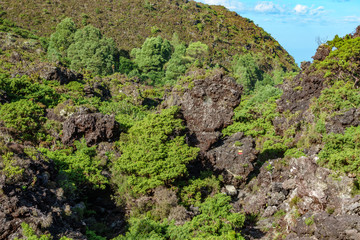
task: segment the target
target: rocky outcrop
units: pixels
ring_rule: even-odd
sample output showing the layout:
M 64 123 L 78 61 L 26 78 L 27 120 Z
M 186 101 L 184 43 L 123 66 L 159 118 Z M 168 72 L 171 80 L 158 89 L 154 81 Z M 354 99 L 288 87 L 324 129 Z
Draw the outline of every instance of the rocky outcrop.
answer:
M 324 88 L 324 79 L 322 74 L 309 74 L 311 70 L 307 69 L 306 71 L 296 76 L 293 80 L 287 81 L 279 87 L 283 90 L 283 94 L 277 102 L 278 106 L 278 109 L 280 113 L 284 112 L 288 110 L 292 113 L 299 111 L 304 111 L 308 109 L 310 104 L 310 100 L 315 97 L 320 97 L 321 92 Z
M 120 126 L 118 122 L 116 122 L 114 116 L 106 115 L 99 113 L 87 113 L 83 114 L 81 113 L 77 113 L 72 115 L 64 122 L 63 127 L 63 131 L 62 142 L 67 145 L 71 145 L 75 140 L 79 140 L 84 137 L 88 145 L 93 145 L 105 141 L 115 141 L 119 137 L 120 133 Z
M 289 234 L 286 239 L 289 240 L 298 240 L 303 239 L 310 236 L 315 240 L 321 239 L 342 240 L 355 240 L 360 239 L 360 216 L 356 215 L 341 215 L 333 216 L 326 212 L 320 212 L 322 213 L 307 214 L 297 220 L 296 226 L 292 229 L 294 233 Z
M 86 85 L 84 88 L 84 91 L 86 95 L 86 97 L 98 97 L 103 101 L 108 100 L 111 98 L 111 94 L 110 91 L 106 85 L 101 83 L 102 82 L 94 82 L 96 83 Z
M 185 89 L 175 90 L 166 101 L 165 105 L 180 105 L 183 116 L 190 131 L 190 140 L 191 144 L 199 147 L 202 152 L 209 150 L 212 144 L 213 144 L 218 140 L 221 135 L 221 130 L 232 123 L 233 110 L 240 102 L 242 90 L 242 87 L 235 82 L 233 78 L 225 76 L 223 70 L 216 70 L 209 74 L 195 72 L 191 77 L 195 78 Z
M 327 219 L 319 220 L 317 227 L 319 234 L 326 230 L 326 226 L 320 223 L 340 221 L 337 225 L 339 233 L 347 231 L 354 232 L 358 231 L 358 225 L 348 225 L 342 229 L 341 225 L 345 226 L 345 216 L 354 219 L 354 224 L 360 222 L 360 196 L 352 199 L 351 194 L 353 179 L 346 176 L 342 176 L 335 180 L 331 171 L 325 168 L 317 166 L 316 157 L 302 157 L 298 158 L 293 158 L 288 161 L 280 159 L 268 162 L 261 167 L 260 172 L 256 177 L 249 182 L 244 189 L 239 189 L 238 200 L 234 205 L 238 211 L 244 211 L 249 214 L 257 214 L 262 218 L 257 222 L 259 229 L 273 229 L 274 223 L 284 227 L 283 232 L 287 235 L 291 234 L 292 238 L 287 239 L 296 239 L 296 237 L 309 237 L 315 231 L 305 228 L 308 230 L 300 230 L 307 226 L 313 224 L 311 219 L 308 220 L 306 225 L 303 220 L 317 214 Z M 272 231 L 266 233 L 266 239 L 272 239 Z M 316 239 L 333 239 L 331 238 L 322 238 L 315 235 Z M 315 227 L 318 218 L 314 217 Z M 351 238 L 333 238 L 336 239 L 353 239 Z
M 0 239 L 12 239 L 22 236 L 21 223 L 26 222 L 38 233 L 45 230 L 49 230 L 54 236 L 61 236 L 66 233 L 66 236 L 76 239 L 86 239 L 80 230 L 85 230 L 81 223 L 62 217 L 70 214 L 71 205 L 75 205 L 65 197 L 64 190 L 57 185 L 57 178 L 58 174 L 55 168 L 53 161 L 45 158 L 34 149 L 30 150 L 33 152 L 31 158 L 23 153 L 24 146 L 9 146 L 9 149 L 16 148 L 23 150 L 11 152 L 7 156 L 11 158 L 13 168 L 24 169 L 14 174 L 10 174 L 6 171 L 0 171 Z M 4 163 L 0 155 L 0 166 Z
M 74 71 L 70 70 L 58 63 L 55 66 L 51 64 L 47 63 L 27 63 L 33 65 L 29 68 L 26 64 L 21 69 L 15 70 L 11 77 L 13 77 L 26 75 L 29 76 L 36 75 L 46 80 L 59 82 L 62 85 L 67 84 L 72 81 L 78 81 L 83 79 L 83 75 Z
M 219 146 L 213 148 L 206 153 L 206 157 L 210 162 L 215 171 L 222 174 L 224 179 L 224 183 L 229 184 L 237 186 L 247 180 L 248 175 L 254 170 L 253 162 L 257 159 L 257 150 L 255 150 L 255 145 L 254 140 L 250 137 L 245 137 L 243 133 L 236 133 L 230 137 L 218 143 Z
M 40 66 L 38 69 L 33 70 L 39 72 L 39 76 L 47 80 L 60 82 L 59 83 L 62 85 L 67 84 L 72 81 L 76 81 L 81 80 L 83 79 L 83 75 L 79 73 L 77 73 L 73 71 L 61 66 L 62 65 L 57 64 L 57 66 L 47 65 Z
M 322 61 L 330 54 L 330 50 L 329 47 L 323 44 L 321 44 L 317 49 L 316 53 L 315 54 L 312 58 L 315 60 Z
M 326 129 L 328 133 L 344 133 L 344 132 L 347 127 L 354 126 L 358 126 L 360 123 L 360 109 L 352 108 L 342 114 L 336 115 L 330 119 L 330 120 L 326 125 Z

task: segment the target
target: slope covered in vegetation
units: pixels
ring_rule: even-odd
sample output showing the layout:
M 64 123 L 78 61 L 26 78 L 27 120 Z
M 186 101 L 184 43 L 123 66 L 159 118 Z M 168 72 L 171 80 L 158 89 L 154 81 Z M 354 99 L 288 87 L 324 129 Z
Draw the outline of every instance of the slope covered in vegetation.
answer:
M 0 239 L 297 239 L 309 237 L 316 239 L 357 239 L 360 231 L 359 198 L 359 129 L 360 103 L 358 85 L 360 43 L 359 30 L 342 38 L 338 37 L 320 46 L 312 63 L 303 63 L 299 73 L 292 59 L 273 39 L 250 21 L 218 6 L 209 6 L 190 1 L 106 1 L 101 4 L 96 1 L 19 1 L 3 2 L 0 24 Z
M 158 36 L 170 40 L 175 32 L 179 35 L 180 40 L 188 44 L 192 42 L 201 41 L 209 46 L 212 64 L 229 67 L 234 55 L 247 52 L 258 53 L 263 57 L 263 64 L 266 69 L 276 67 L 288 70 L 297 69 L 294 60 L 269 34 L 249 20 L 229 11 L 221 6 L 211 6 L 193 1 L 183 0 L 171 1 L 167 0 L 153 1 L 148 0 L 94 1 L 86 0 L 82 1 L 70 0 L 52 0 L 46 1 L 38 0 L 24 1 L 18 0 L 16 1 L 4 1 L 2 5 L 3 9 L 7 14 L 7 18 L 13 21 L 20 26 L 30 30 L 36 35 L 48 37 L 54 31 L 57 24 L 66 17 L 72 18 L 78 26 L 91 24 L 100 29 L 105 36 L 113 38 L 119 49 L 129 52 L 135 47 L 140 47 L 148 36 Z M 122 52 L 125 56 L 127 52 Z

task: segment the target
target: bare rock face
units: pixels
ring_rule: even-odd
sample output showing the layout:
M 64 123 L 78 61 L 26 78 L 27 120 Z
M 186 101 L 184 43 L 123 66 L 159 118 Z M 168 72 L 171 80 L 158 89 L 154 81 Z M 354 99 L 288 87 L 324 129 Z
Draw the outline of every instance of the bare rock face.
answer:
M 338 179 L 334 179 L 331 171 L 325 168 L 318 166 L 316 162 L 316 157 L 301 157 L 299 158 L 293 158 L 288 161 L 282 159 L 274 160 L 264 164 L 260 169 L 260 173 L 247 184 L 245 188 L 239 190 L 238 200 L 234 205 L 236 210 L 251 214 L 258 214 L 262 218 L 258 223 L 259 229 L 272 228 L 272 224 L 276 223 L 282 226 L 287 226 L 284 229 L 285 233 L 291 237 L 286 239 L 307 239 L 304 237 L 312 237 L 308 239 L 359 239 L 351 237 L 359 233 L 360 209 L 360 196 L 354 198 L 351 195 L 353 179 L 346 176 L 342 176 Z M 273 233 L 269 231 L 264 239 L 275 239 Z M 333 231 L 338 232 L 332 236 Z M 330 230 L 331 226 L 335 228 Z M 348 223 L 345 219 L 349 219 Z
M 318 48 L 315 54 L 312 58 L 315 60 L 322 61 L 330 54 L 330 49 L 326 46 L 322 44 L 318 47 Z
M 285 82 L 281 87 L 284 91 L 282 96 L 278 101 L 278 109 L 280 113 L 284 112 L 288 110 L 293 113 L 297 111 L 304 111 L 308 109 L 310 104 L 310 100 L 315 97 L 320 97 L 321 92 L 324 88 L 324 79 L 322 75 L 310 75 L 307 69 L 306 71 L 298 75 L 291 81 Z
M 313 235 L 313 239 L 325 239 L 342 240 L 346 239 L 353 240 L 360 239 L 360 216 L 356 215 L 340 215 L 334 216 L 329 214 L 325 212 L 320 212 L 322 213 L 307 214 L 297 220 L 297 223 L 293 230 L 295 233 L 289 235 L 286 239 L 302 239 L 302 237 Z
M 353 108 L 341 114 L 335 116 L 331 118 L 331 119 L 326 125 L 326 129 L 328 133 L 344 133 L 344 132 L 347 127 L 353 126 L 357 127 L 360 123 L 360 109 Z
M 22 237 L 21 223 L 25 222 L 31 226 L 37 233 L 41 233 L 40 231 L 48 230 L 54 235 L 61 235 L 65 233 L 68 237 L 72 236 L 77 239 L 86 239 L 80 231 L 83 227 L 81 223 L 72 221 L 63 217 L 66 213 L 66 207 L 74 204 L 64 196 L 64 190 L 57 185 L 56 180 L 58 174 L 55 168 L 53 161 L 47 159 L 35 150 L 33 156 L 29 157 L 21 151 L 14 151 L 14 146 L 8 148 L 13 151 L 11 156 L 13 163 L 13 167 L 17 167 L 23 171 L 14 175 L 9 175 L 4 171 L 0 171 L 0 239 L 13 239 L 17 237 Z M 0 166 L 4 163 L 0 155 Z M 24 145 L 15 147 L 24 149 Z
M 78 113 L 73 115 L 66 120 L 63 125 L 63 131 L 62 142 L 67 145 L 71 145 L 75 140 L 78 140 L 84 137 L 88 145 L 93 145 L 105 141 L 115 141 L 119 137 L 120 133 L 120 126 L 118 122 L 116 122 L 114 116 L 106 115 L 99 113 L 88 113 L 84 114 Z
M 176 92 L 172 95 L 172 103 L 167 105 L 180 105 L 181 107 L 182 113 L 191 134 L 190 141 L 193 145 L 198 146 L 202 152 L 206 151 L 218 140 L 221 135 L 221 130 L 232 123 L 233 110 L 240 102 L 242 90 L 242 87 L 235 82 L 231 77 L 224 76 L 224 70 L 215 70 L 212 74 L 204 78 L 204 75 L 200 76 L 194 76 L 193 87 L 188 87 L 183 94 Z
M 60 63 L 56 64 L 56 66 L 46 63 L 39 63 L 28 69 L 29 68 L 20 69 L 16 71 L 15 70 L 11 77 L 26 75 L 30 76 L 33 75 L 37 75 L 42 78 L 51 81 L 57 81 L 62 85 L 67 84 L 72 81 L 76 81 L 81 80 L 83 79 L 83 75 L 74 71 L 70 70 L 65 67 L 63 67 Z
M 256 160 L 258 151 L 255 149 L 255 145 L 254 140 L 250 137 L 244 137 L 243 133 L 240 132 L 233 135 L 227 139 L 217 144 L 221 145 L 213 148 L 206 153 L 207 160 L 209 159 L 215 171 L 219 172 L 223 175 L 225 183 L 230 184 L 237 186 L 245 181 L 250 173 L 254 170 L 253 163 Z
M 73 71 L 59 65 L 55 66 L 46 65 L 44 66 L 38 70 L 39 72 L 40 77 L 45 79 L 48 80 L 57 81 L 62 85 L 67 84 L 72 81 L 75 81 L 83 79 L 83 78 L 82 74 L 77 73 Z

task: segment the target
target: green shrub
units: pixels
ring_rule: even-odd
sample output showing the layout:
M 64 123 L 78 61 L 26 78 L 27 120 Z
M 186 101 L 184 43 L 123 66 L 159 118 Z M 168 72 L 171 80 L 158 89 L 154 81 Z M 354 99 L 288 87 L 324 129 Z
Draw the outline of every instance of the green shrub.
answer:
M 25 238 L 23 239 L 32 240 L 52 240 L 52 236 L 50 234 L 42 235 L 39 238 L 35 233 L 35 232 L 29 225 L 24 222 L 21 225 L 22 229 L 22 233 Z M 61 240 L 67 240 L 67 238 L 61 238 Z M 15 240 L 19 240 L 21 239 L 15 238 Z
M 119 236 L 113 239 L 116 240 L 146 240 L 150 239 L 157 240 L 164 240 L 168 239 L 167 235 L 168 223 L 166 222 L 163 223 L 159 222 L 146 218 L 142 219 L 136 218 L 131 218 L 130 221 L 130 227 L 128 231 L 125 236 Z
M 244 91 L 247 95 L 255 89 L 255 85 L 258 81 L 262 81 L 263 79 L 263 71 L 261 71 L 259 67 L 255 58 L 250 53 L 248 54 L 240 55 L 236 55 L 233 60 L 232 65 L 232 70 L 237 82 L 242 85 L 244 86 Z
M 27 223 L 23 222 L 21 224 L 22 229 L 22 233 L 25 238 L 20 239 L 16 238 L 14 239 L 17 240 L 37 240 L 51 240 L 54 238 L 49 234 L 47 234 L 39 236 L 36 235 L 35 232 Z M 63 237 L 61 237 L 60 240 L 72 240 L 71 238 Z
M 120 56 L 119 61 L 119 72 L 123 74 L 129 74 L 131 71 L 135 69 L 135 66 L 133 62 L 129 59 L 122 56 Z
M 135 122 L 143 120 L 148 114 L 146 111 L 145 107 L 137 106 L 128 102 L 125 100 L 117 102 L 114 101 L 110 102 L 103 102 L 99 108 L 99 111 L 104 114 L 115 114 L 115 118 L 120 124 L 123 130 L 127 130 L 135 124 Z
M 166 39 L 164 40 L 159 36 L 157 37 L 147 38 L 140 49 L 136 48 L 131 51 L 131 55 L 134 57 L 134 61 L 138 67 L 143 73 L 147 73 L 152 71 L 157 72 L 162 71 L 165 63 L 170 59 L 172 51 L 170 42 Z
M 187 69 L 190 62 L 190 59 L 186 58 L 185 55 L 186 51 L 186 47 L 184 44 L 180 44 L 175 46 L 174 52 L 166 66 L 166 74 L 165 72 L 166 81 L 172 84 L 176 82 L 177 78 L 186 72 Z
M 16 136 L 21 139 L 30 140 L 36 138 L 38 132 L 42 125 L 46 119 L 44 116 L 44 109 L 38 104 L 26 99 L 22 99 L 15 102 L 7 103 L 1 106 L 0 107 L 0 119 L 4 122 L 6 127 L 12 129 L 16 131 Z
M 6 91 L 11 100 L 28 99 L 42 103 L 48 107 L 54 107 L 57 103 L 60 95 L 56 93 L 54 89 L 49 86 L 32 81 L 29 77 L 25 75 L 20 77 L 10 78 L 4 74 L 0 74 L 0 88 Z
M 347 173 L 353 173 L 359 177 L 360 175 L 360 126 L 356 127 L 351 127 L 347 128 L 344 134 L 336 134 L 332 133 L 324 136 L 323 142 L 325 142 L 324 148 L 320 151 L 319 156 L 319 164 L 326 166 L 334 170 Z
M 328 41 L 324 46 L 331 50 L 329 55 L 324 60 L 319 62 L 315 62 L 315 66 L 321 69 L 327 70 L 326 73 L 326 77 L 331 77 L 335 76 L 344 80 L 348 78 L 354 82 L 354 81 L 358 82 L 360 73 L 359 69 L 360 63 L 360 38 L 353 38 L 347 34 L 344 38 L 340 38 L 337 34 L 332 41 Z
M 45 148 L 41 148 L 40 151 L 48 157 L 53 160 L 58 167 L 61 173 L 66 175 L 70 179 L 70 183 L 66 182 L 66 184 L 75 185 L 79 186 L 90 183 L 95 188 L 105 189 L 108 180 L 102 173 L 104 166 L 100 159 L 96 158 L 96 147 L 88 147 L 84 139 L 80 141 L 75 141 L 74 144 L 77 149 L 65 149 L 61 150 L 51 151 Z
M 12 181 L 21 177 L 24 171 L 24 169 L 19 167 L 19 166 L 14 165 L 16 164 L 16 160 L 13 159 L 13 153 L 11 152 L 9 152 L 1 156 L 3 168 L 2 167 L 1 171 L 10 181 Z
M 218 194 L 214 196 L 207 198 L 204 203 L 201 204 L 199 210 L 200 214 L 194 217 L 191 221 L 187 222 L 182 226 L 177 226 L 171 225 L 169 229 L 170 239 L 220 239 L 218 240 L 227 239 L 243 239 L 240 234 L 235 232 L 236 229 L 240 229 L 243 225 L 245 220 L 245 216 L 239 213 L 231 213 L 232 206 L 230 205 L 231 197 L 223 194 Z
M 220 191 L 220 181 L 210 172 L 203 172 L 199 178 L 194 178 L 189 180 L 185 182 L 180 183 L 180 199 L 182 204 L 186 206 L 191 206 L 189 205 L 198 206 L 210 195 L 214 195 Z
M 198 67 L 202 67 L 204 64 L 209 54 L 209 47 L 205 44 L 199 41 L 195 42 L 193 42 L 189 44 L 188 48 L 186 50 L 186 56 L 190 62 L 195 63 L 196 63 L 195 66 Z
M 125 141 L 119 143 L 119 148 L 122 153 L 121 157 L 115 162 L 113 170 L 114 174 L 121 173 L 127 176 L 127 182 L 132 186 L 132 190 L 136 193 L 145 193 L 149 190 L 161 185 L 172 183 L 178 177 L 183 176 L 187 174 L 186 164 L 195 159 L 199 149 L 187 146 L 184 141 L 184 136 L 177 135 L 184 129 L 181 119 L 176 118 L 178 110 L 178 108 L 173 108 L 164 110 L 159 114 L 150 114 L 141 121 L 136 122 L 129 130 L 127 134 L 122 137 Z
M 149 239 L 163 240 L 168 239 L 176 240 L 205 239 L 216 239 L 221 240 L 225 239 L 230 240 L 240 240 L 245 239 L 235 230 L 239 230 L 243 225 L 245 220 L 245 216 L 239 213 L 231 213 L 232 207 L 230 204 L 231 198 L 223 194 L 218 194 L 212 197 L 208 197 L 199 207 L 200 214 L 196 216 L 190 221 L 181 226 L 177 226 L 172 223 L 168 223 L 166 220 L 162 222 L 157 222 L 148 218 L 130 218 L 130 227 L 125 236 L 120 236 L 114 239 L 119 240 L 124 239 L 128 240 Z

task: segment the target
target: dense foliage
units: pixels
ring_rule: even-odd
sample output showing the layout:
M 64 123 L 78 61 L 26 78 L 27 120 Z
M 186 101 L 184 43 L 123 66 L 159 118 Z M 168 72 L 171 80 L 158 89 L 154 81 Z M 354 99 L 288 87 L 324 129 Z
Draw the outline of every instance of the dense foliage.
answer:
M 186 176 L 187 172 L 186 164 L 195 159 L 198 151 L 198 149 L 190 147 L 184 142 L 184 137 L 179 134 L 184 128 L 181 119 L 176 118 L 178 108 L 162 110 L 161 114 L 152 114 L 148 116 L 141 121 L 137 122 L 129 129 L 128 134 L 124 135 L 125 141 L 119 143 L 119 148 L 122 153 L 121 157 L 116 161 L 113 172 L 118 173 L 122 173 L 126 175 L 126 181 L 132 186 L 132 190 L 136 193 L 145 193 L 149 190 L 164 184 L 169 184 L 174 181 L 177 177 Z
M 98 8 L 91 13 L 65 18 L 59 23 L 49 39 L 41 39 L 4 18 L 0 18 L 0 30 L 7 33 L 0 36 L 4 46 L 0 52 L 0 173 L 5 175 L 7 183 L 19 181 L 26 171 L 21 165 L 22 146 L 28 144 L 33 146 L 33 161 L 38 155 L 55 164 L 56 179 L 49 182 L 61 201 L 67 201 L 74 205 L 80 201 L 85 208 L 78 210 L 75 206 L 58 210 L 58 215 L 83 226 L 80 231 L 90 239 L 109 239 L 118 235 L 117 239 L 240 239 L 245 222 L 240 205 L 236 210 L 231 206 L 235 198 L 222 194 L 227 184 L 219 171 L 214 172 L 207 159 L 188 141 L 191 137 L 178 107 L 167 108 L 161 102 L 171 95 L 173 85 L 180 93 L 193 86 L 191 73 L 203 69 L 210 70 L 223 66 L 228 67 L 224 71 L 244 87 L 241 104 L 234 110 L 233 124 L 222 130 L 224 139 L 240 132 L 252 137 L 259 152 L 251 176 L 255 176 L 266 161 L 281 157 L 281 164 L 286 165 L 289 158 L 318 154 L 320 165 L 359 180 L 359 143 L 360 126 L 338 128 L 336 135 L 329 126 L 337 119 L 360 108 L 360 100 L 358 88 L 360 40 L 349 36 L 334 39 L 325 44 L 330 54 L 322 61 L 314 61 L 305 74 L 324 75 L 326 80 L 320 95 L 312 99 L 303 117 L 301 112 L 279 111 L 279 100 L 288 85 L 301 92 L 303 87 L 291 85 L 293 74 L 287 70 L 297 69 L 292 60 L 271 37 L 248 20 L 232 16 L 221 7 L 211 7 L 191 1 L 160 1 L 153 3 L 146 1 L 133 1 L 133 6 L 141 4 L 136 16 L 155 18 L 173 12 L 182 13 L 186 10 L 197 12 L 193 19 L 183 18 L 184 23 L 165 26 L 161 21 L 128 27 L 128 16 L 113 18 L 117 11 L 107 11 L 109 18 L 103 14 L 105 6 L 132 14 L 133 8 L 119 9 L 114 1 L 92 3 Z M 87 145 L 84 139 L 77 139 L 73 144 L 65 145 L 61 142 L 63 123 L 75 113 L 87 114 L 95 112 L 113 116 L 120 125 L 121 136 L 117 142 L 103 142 L 97 145 Z M 78 71 L 84 76 L 62 86 L 53 75 L 48 81 L 41 77 L 42 66 L 68 68 Z M 113 230 L 113 217 L 98 223 L 97 217 L 113 211 L 115 201 L 121 211 L 116 212 L 121 228 Z M 26 239 L 53 239 L 50 235 L 37 235 L 27 224 L 22 224 L 23 234 Z M 46 16 L 72 1 L 65 0 L 56 8 L 42 10 Z M 94 205 L 95 201 L 105 200 L 109 201 L 106 209 Z M 266 170 L 270 173 L 277 167 L 267 162 Z M 161 12 L 161 3 L 169 7 L 169 11 Z M 27 186 L 21 186 L 15 190 L 25 192 Z M 36 232 L 44 232 L 52 228 L 39 228 Z M 10 147 L 19 148 L 17 153 L 10 151 Z M 124 38 L 106 38 L 120 34 Z M 28 19 L 28 12 L 23 14 L 22 19 Z M 278 87 L 285 80 L 285 88 Z M 64 233 L 57 233 L 56 240 Z M 49 21 L 42 19 L 38 24 Z M 190 32 L 185 34 L 181 27 Z M 180 214 L 182 219 L 176 222 Z M 275 216 L 284 214 L 280 211 Z M 96 200 L 91 199 L 96 194 Z
M 130 221 L 130 227 L 128 233 L 124 236 L 118 236 L 117 240 L 125 239 L 129 240 L 136 239 L 170 239 L 174 240 L 179 239 L 216 239 L 239 240 L 243 239 L 240 234 L 235 231 L 239 229 L 243 226 L 245 219 L 244 215 L 237 213 L 232 213 L 229 211 L 233 208 L 229 204 L 231 198 L 223 194 L 219 194 L 208 198 L 201 204 L 199 209 L 200 213 L 190 221 L 181 226 L 177 226 L 170 222 L 165 221 L 163 222 L 157 222 L 153 220 L 145 218 L 143 219 L 139 219 L 135 218 Z

